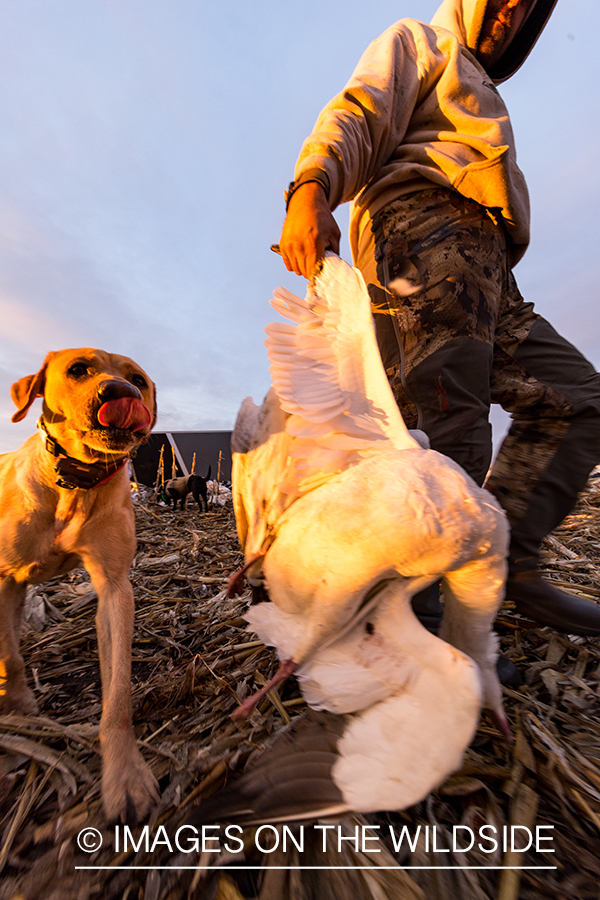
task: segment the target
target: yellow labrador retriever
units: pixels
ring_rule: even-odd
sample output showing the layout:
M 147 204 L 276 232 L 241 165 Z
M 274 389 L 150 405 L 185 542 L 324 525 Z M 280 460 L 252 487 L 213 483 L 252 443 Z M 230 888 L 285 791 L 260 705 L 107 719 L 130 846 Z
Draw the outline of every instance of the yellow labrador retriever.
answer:
M 0 456 L 0 712 L 37 713 L 37 704 L 25 678 L 25 665 L 18 649 L 21 613 L 28 584 L 38 584 L 83 564 L 89 573 L 98 597 L 97 628 L 103 699 L 100 734 L 103 763 L 102 793 L 105 812 L 109 820 L 143 818 L 158 798 L 156 781 L 136 746 L 131 719 L 131 647 L 135 601 L 128 576 L 136 545 L 127 463 L 130 452 L 148 436 L 156 419 L 155 387 L 147 375 L 132 359 L 95 349 L 87 348 L 48 353 L 41 370 L 14 383 L 11 394 L 18 409 L 12 421 L 22 420 L 36 397 L 44 397 L 37 433 L 17 451 Z

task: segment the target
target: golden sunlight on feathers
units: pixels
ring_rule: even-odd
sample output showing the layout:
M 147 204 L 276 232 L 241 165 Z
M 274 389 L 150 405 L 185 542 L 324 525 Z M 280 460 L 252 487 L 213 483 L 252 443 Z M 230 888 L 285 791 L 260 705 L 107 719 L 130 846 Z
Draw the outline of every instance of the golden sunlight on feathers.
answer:
M 302 690 L 310 706 L 346 717 L 330 776 L 339 790 L 343 808 L 364 811 L 404 807 L 419 800 L 458 766 L 474 732 L 482 700 L 505 723 L 495 666 L 496 646 L 491 627 L 504 590 L 507 525 L 498 504 L 452 461 L 422 446 L 407 430 L 395 404 L 378 354 L 366 288 L 361 274 L 331 254 L 303 300 L 279 288 L 272 304 L 289 322 L 267 326 L 267 344 L 274 386 L 259 409 L 248 397 L 243 403 L 234 434 L 234 503 L 249 581 L 265 586 L 271 601 L 252 607 L 247 618 L 264 642 L 276 646 L 280 658 L 296 668 Z M 447 607 L 440 638 L 429 634 L 412 613 L 411 596 L 441 578 Z M 316 790 L 310 813 L 323 813 Z

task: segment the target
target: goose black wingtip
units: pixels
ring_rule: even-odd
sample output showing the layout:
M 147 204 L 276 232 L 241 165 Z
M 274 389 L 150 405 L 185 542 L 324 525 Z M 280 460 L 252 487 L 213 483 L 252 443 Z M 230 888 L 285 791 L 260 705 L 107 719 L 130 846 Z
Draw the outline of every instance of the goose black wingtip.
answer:
M 250 766 L 244 774 L 230 782 L 223 790 L 197 807 L 186 820 L 185 824 L 197 827 L 209 824 L 235 824 L 250 826 L 271 823 L 299 821 L 331 815 L 337 815 L 350 811 L 332 777 L 332 769 L 338 758 L 337 745 L 348 720 L 347 716 L 309 710 L 296 718 Z

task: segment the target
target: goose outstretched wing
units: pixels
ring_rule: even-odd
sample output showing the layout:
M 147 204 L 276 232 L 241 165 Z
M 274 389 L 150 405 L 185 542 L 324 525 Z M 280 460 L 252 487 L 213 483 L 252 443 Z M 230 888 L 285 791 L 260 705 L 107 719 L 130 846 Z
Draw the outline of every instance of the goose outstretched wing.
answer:
M 288 489 L 292 492 L 294 485 L 302 494 L 367 455 L 398 449 L 414 449 L 418 444 L 407 430 L 394 400 L 379 354 L 372 320 L 369 296 L 362 274 L 331 253 L 324 260 L 321 270 L 302 299 L 283 288 L 275 290 L 272 305 L 288 322 L 267 325 L 267 347 L 273 384 L 283 410 L 289 414 L 285 430 L 291 438 L 290 454 L 296 462 L 291 468 Z

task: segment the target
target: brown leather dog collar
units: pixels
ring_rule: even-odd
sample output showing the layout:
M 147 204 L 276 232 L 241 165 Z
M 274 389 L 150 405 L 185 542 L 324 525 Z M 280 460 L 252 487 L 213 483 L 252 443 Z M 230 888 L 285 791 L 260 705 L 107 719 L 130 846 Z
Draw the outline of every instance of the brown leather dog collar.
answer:
M 69 456 L 66 452 L 50 434 L 44 421 L 41 417 L 37 424 L 46 449 L 56 460 L 54 468 L 57 475 L 56 483 L 59 487 L 70 490 L 78 489 L 87 490 L 97 487 L 112 478 L 118 471 L 124 467 L 129 458 L 129 454 L 112 462 L 106 462 L 86 463 Z

